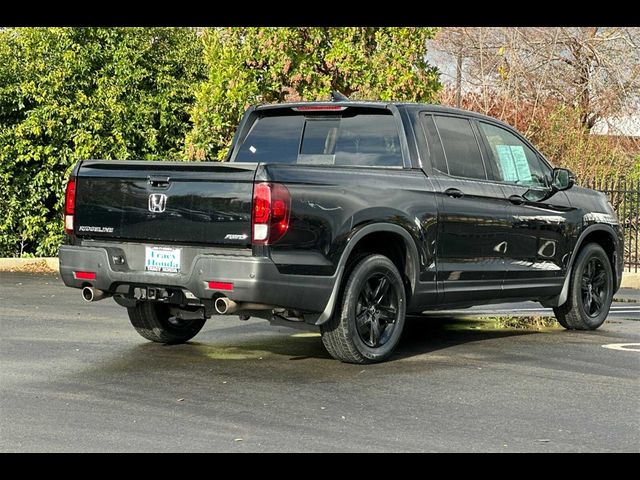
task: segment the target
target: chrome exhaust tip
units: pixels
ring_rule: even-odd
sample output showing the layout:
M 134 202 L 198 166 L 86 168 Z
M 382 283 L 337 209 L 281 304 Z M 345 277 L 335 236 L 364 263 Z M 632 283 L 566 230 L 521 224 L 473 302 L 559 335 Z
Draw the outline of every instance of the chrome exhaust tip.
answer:
M 92 287 L 87 286 L 82 289 L 82 295 L 83 299 L 87 302 L 93 302 L 98 301 L 111 296 L 110 294 L 102 290 L 96 289 Z
M 94 298 L 94 292 L 92 287 L 84 287 L 82 290 L 82 295 L 83 299 L 87 302 L 92 302 Z
M 215 310 L 219 315 L 244 314 L 250 314 L 254 315 L 258 312 L 267 312 L 276 308 L 275 306 L 262 304 L 243 302 L 238 303 L 226 297 L 220 297 L 215 300 L 214 305 Z
M 215 300 L 214 305 L 215 309 L 218 314 L 223 315 L 232 313 L 237 310 L 237 304 L 233 301 L 226 297 L 220 297 Z

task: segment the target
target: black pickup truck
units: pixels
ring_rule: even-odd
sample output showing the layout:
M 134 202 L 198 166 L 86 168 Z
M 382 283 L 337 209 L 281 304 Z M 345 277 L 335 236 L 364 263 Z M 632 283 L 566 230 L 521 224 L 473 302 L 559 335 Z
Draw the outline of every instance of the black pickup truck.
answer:
M 59 251 L 61 275 L 66 285 L 81 289 L 84 300 L 93 301 L 109 297 L 128 309 L 130 321 L 142 336 L 155 342 L 182 343 L 194 337 L 211 315 L 226 314 L 319 325 L 326 349 L 338 360 L 357 363 L 381 361 L 390 355 L 400 339 L 407 313 L 531 299 L 553 308 L 558 321 L 567 329 L 596 329 L 604 322 L 622 275 L 622 244 L 620 226 L 613 210 L 603 194 L 576 186 L 571 171 L 554 167 L 516 130 L 494 119 L 467 111 L 422 104 L 344 101 L 267 105 L 250 108 L 242 119 L 225 162 L 80 161 L 74 169 L 67 188 L 64 225 L 70 240 Z

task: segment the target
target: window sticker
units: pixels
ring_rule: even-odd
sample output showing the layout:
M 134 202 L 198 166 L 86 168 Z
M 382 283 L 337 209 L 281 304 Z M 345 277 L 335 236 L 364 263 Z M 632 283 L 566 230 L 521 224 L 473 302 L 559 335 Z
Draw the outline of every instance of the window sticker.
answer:
M 511 182 L 524 183 L 532 181 L 531 172 L 523 146 L 505 145 L 495 145 L 499 159 L 504 181 Z
M 510 182 L 518 182 L 518 177 L 516 168 L 510 147 L 507 145 L 496 145 L 495 147 L 499 158 L 500 164 L 502 170 L 503 180 Z
M 530 169 L 523 146 L 514 146 L 510 146 L 511 154 L 513 158 L 519 182 L 524 183 L 531 182 L 532 178 Z

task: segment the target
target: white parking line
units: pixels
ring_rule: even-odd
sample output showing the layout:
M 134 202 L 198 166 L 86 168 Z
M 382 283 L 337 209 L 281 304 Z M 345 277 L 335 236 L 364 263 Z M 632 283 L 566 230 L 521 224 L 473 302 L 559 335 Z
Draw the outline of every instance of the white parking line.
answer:
M 640 343 L 618 343 L 614 344 L 608 344 L 602 345 L 603 348 L 612 349 L 612 350 L 629 351 L 633 352 L 640 353 Z

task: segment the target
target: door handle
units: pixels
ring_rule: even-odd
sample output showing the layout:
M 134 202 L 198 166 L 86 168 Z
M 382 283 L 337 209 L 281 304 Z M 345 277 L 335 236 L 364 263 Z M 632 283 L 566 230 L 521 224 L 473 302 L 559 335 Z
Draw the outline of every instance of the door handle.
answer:
M 168 176 L 149 176 L 148 179 L 148 183 L 151 187 L 156 188 L 167 188 L 170 182 L 170 177 Z
M 460 190 L 456 188 L 448 188 L 450 189 L 446 189 L 444 193 L 450 197 L 455 198 L 460 198 L 464 196 L 464 193 Z
M 515 195 L 512 195 L 508 198 L 511 203 L 517 205 L 521 205 L 525 203 L 525 199 L 522 196 L 513 194 Z

